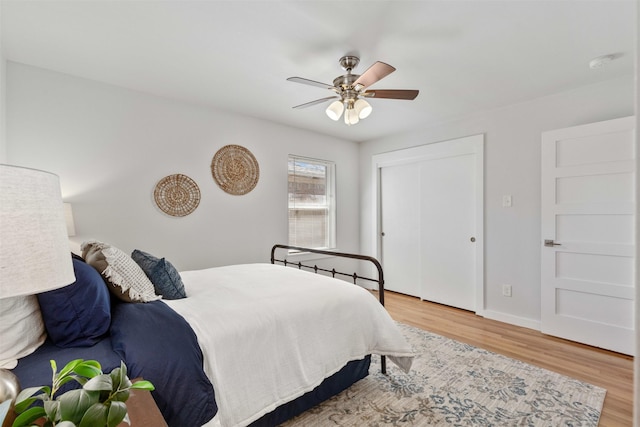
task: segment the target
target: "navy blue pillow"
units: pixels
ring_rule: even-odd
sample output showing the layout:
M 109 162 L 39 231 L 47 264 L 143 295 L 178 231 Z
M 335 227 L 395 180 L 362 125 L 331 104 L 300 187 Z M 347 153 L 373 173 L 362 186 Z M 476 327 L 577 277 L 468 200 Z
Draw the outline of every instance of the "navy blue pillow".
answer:
M 184 285 L 178 272 L 171 263 L 164 258 L 158 258 L 148 253 L 135 249 L 131 255 L 132 259 L 139 265 L 153 284 L 157 295 L 161 295 L 164 299 L 171 300 L 186 298 L 186 294 Z
M 104 281 L 98 272 L 91 266 L 76 259 L 72 259 L 76 280 L 73 284 L 37 295 L 39 302 L 47 334 L 54 344 L 61 348 L 93 346 L 108 332 L 111 321 L 111 313 L 110 294 Z

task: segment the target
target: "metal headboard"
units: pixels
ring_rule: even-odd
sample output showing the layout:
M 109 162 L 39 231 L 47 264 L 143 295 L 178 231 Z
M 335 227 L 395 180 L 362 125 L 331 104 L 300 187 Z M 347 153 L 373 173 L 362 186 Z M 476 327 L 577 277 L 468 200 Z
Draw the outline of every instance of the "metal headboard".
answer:
M 378 260 L 373 257 L 357 254 L 336 252 L 323 250 L 306 248 L 279 244 L 272 246 L 271 255 L 271 264 L 278 262 L 287 266 L 289 265 L 298 267 L 299 269 L 306 268 L 312 270 L 316 273 L 320 271 L 330 273 L 334 278 L 338 275 L 352 278 L 354 284 L 357 284 L 357 280 L 361 280 L 378 283 L 379 301 L 384 307 L 384 279 L 382 267 Z M 275 258 L 275 253 L 277 249 L 283 249 L 320 254 L 371 262 L 376 267 L 378 274 L 378 278 L 374 279 L 359 275 L 356 273 L 347 273 L 336 271 L 335 268 L 330 270 L 318 267 L 317 265 L 306 265 L 301 262 L 292 262 L 285 259 L 279 259 Z

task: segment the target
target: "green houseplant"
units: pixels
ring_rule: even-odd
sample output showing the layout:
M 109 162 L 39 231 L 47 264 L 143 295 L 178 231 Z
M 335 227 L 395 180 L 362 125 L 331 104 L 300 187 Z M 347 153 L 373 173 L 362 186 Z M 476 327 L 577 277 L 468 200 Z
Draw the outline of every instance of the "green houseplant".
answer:
M 123 421 L 129 423 L 126 404 L 131 389 L 154 390 L 153 384 L 148 381 L 139 381 L 132 383 L 127 376 L 126 365 L 122 361 L 119 368 L 115 368 L 108 374 L 104 374 L 99 363 L 94 360 L 77 359 L 67 363 L 58 373 L 55 361 L 50 360 L 53 373 L 51 386 L 32 387 L 22 390 L 16 398 L 15 411 L 18 415 L 13 423 L 13 427 L 26 427 L 40 425 L 47 427 L 114 427 Z M 71 381 L 77 381 L 83 388 L 70 390 L 58 396 L 57 393 L 62 386 Z M 37 401 L 42 401 L 42 405 L 34 405 Z

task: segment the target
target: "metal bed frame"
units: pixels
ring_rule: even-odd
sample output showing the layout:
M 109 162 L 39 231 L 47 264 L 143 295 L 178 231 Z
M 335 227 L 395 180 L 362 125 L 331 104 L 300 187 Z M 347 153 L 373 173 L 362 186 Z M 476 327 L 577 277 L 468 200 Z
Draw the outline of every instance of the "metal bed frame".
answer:
M 287 245 L 277 244 L 271 248 L 271 264 L 280 263 L 286 266 L 296 267 L 299 269 L 307 268 L 306 269 L 312 270 L 316 273 L 321 272 L 331 273 L 331 276 L 335 278 L 338 275 L 352 278 L 353 284 L 357 284 L 357 280 L 361 280 L 378 283 L 379 302 L 384 307 L 384 279 L 382 266 L 376 258 L 364 255 L 348 253 L 337 252 L 315 249 Z M 317 265 L 307 265 L 300 262 L 292 262 L 287 260 L 286 257 L 282 259 L 276 259 L 275 254 L 278 249 L 289 250 L 319 254 L 370 262 L 376 267 L 379 278 L 375 279 L 359 275 L 356 273 L 347 273 L 336 271 L 334 267 L 330 270 L 318 267 Z M 381 355 L 381 372 L 386 375 L 386 357 Z

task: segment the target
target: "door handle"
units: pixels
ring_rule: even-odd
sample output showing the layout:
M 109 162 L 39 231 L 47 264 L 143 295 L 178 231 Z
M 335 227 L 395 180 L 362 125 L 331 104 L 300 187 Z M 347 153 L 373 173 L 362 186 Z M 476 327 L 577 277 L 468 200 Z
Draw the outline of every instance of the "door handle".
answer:
M 549 247 L 558 246 L 562 245 L 559 243 L 557 243 L 552 240 L 545 239 L 544 242 L 544 246 Z

